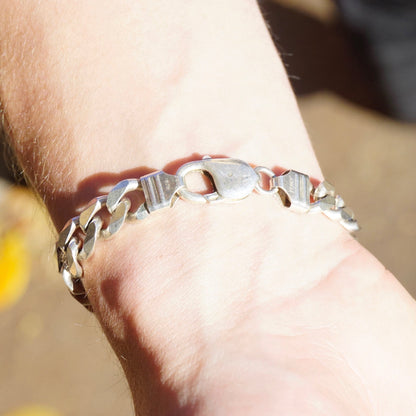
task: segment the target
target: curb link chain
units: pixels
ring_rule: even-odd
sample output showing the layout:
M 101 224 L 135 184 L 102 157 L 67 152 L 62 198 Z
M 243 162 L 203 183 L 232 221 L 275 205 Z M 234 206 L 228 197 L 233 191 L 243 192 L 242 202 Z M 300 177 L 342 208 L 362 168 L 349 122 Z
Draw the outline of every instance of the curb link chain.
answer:
M 154 172 L 137 179 L 127 179 L 120 182 L 106 195 L 94 198 L 78 216 L 69 220 L 60 233 L 56 246 L 58 269 L 71 294 L 91 312 L 92 308 L 82 282 L 83 272 L 82 264 L 93 252 L 96 243 L 99 238 L 107 239 L 119 231 L 125 222 L 144 219 L 154 211 L 173 206 L 178 198 L 196 203 L 208 203 L 237 202 L 249 196 L 254 190 L 261 194 L 274 196 L 286 207 L 293 211 L 303 213 L 322 213 L 332 220 L 337 221 L 349 232 L 359 231 L 359 227 L 352 210 L 345 206 L 343 199 L 336 193 L 334 187 L 325 180 L 314 189 L 308 175 L 292 170 L 287 171 L 277 176 L 271 169 L 260 166 L 253 168 L 247 163 L 237 159 L 225 158 L 213 159 L 206 155 L 202 160 L 189 162 L 180 167 L 174 176 L 161 171 Z M 209 178 L 214 189 L 213 193 L 203 194 L 190 191 L 186 185 L 186 175 L 192 172 L 200 172 Z M 144 200 L 135 211 L 131 211 L 131 200 L 128 195 L 134 192 L 141 193 Z M 264 179 L 268 179 L 268 186 L 264 186 Z

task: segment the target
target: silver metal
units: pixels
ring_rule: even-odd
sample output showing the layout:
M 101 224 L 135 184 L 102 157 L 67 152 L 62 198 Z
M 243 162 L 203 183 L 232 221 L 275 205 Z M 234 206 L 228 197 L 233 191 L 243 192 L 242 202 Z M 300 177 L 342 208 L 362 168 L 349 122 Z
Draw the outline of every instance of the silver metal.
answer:
M 259 179 L 257 183 L 256 182 L 255 190 L 259 193 L 265 195 L 272 195 L 276 193 L 277 189 L 275 185 L 273 185 L 272 180 L 276 175 L 271 169 L 261 166 L 259 166 L 254 169 L 257 174 L 259 175 Z M 261 180 L 261 174 L 264 174 L 269 177 L 270 181 L 269 185 L 269 189 L 265 189 L 262 187 Z
M 72 293 L 74 293 L 74 278 L 70 272 L 66 269 L 64 268 L 61 273 L 64 281 L 67 287 L 70 291 Z
M 246 198 L 255 190 L 261 194 L 274 196 L 292 211 L 314 213 L 321 213 L 340 224 L 350 232 L 358 231 L 359 227 L 353 213 L 345 204 L 344 200 L 335 192 L 335 188 L 325 180 L 314 189 L 308 175 L 291 170 L 278 177 L 271 169 L 260 166 L 253 169 L 249 164 L 237 159 L 205 157 L 201 160 L 190 162 L 180 167 L 174 176 L 161 171 L 154 172 L 137 179 L 127 179 L 120 182 L 106 195 L 98 197 L 91 201 L 78 217 L 74 217 L 66 223 L 59 236 L 56 246 L 58 269 L 72 295 L 88 309 L 92 310 L 82 281 L 83 275 L 82 263 L 93 254 L 98 239 L 110 237 L 119 231 L 127 219 L 135 221 L 145 219 L 154 211 L 173 206 L 178 197 L 190 202 L 203 203 L 235 202 Z M 186 176 L 192 172 L 200 172 L 208 177 L 214 189 L 211 193 L 203 194 L 190 191 L 186 184 Z M 127 195 L 131 191 L 143 191 L 145 201 L 134 212 L 130 212 L 131 202 Z M 270 177 L 270 186 L 267 190 L 261 185 L 262 175 Z
M 111 216 L 110 222 L 106 228 L 101 230 L 101 234 L 104 238 L 108 238 L 115 234 L 121 228 L 125 221 L 127 216 L 128 211 L 131 205 L 130 200 L 126 199 L 122 199 L 113 212 Z
M 66 263 L 65 267 L 71 274 L 74 278 L 83 276 L 83 270 L 81 266 L 78 261 L 78 254 L 79 252 L 78 243 L 74 237 L 69 242 L 66 249 Z
M 69 241 L 72 237 L 76 229 L 79 225 L 79 217 L 74 217 L 67 222 L 62 230 L 59 235 L 59 238 L 56 244 L 61 247 L 67 245 Z
M 321 211 L 333 210 L 333 209 L 337 208 L 336 201 L 336 197 L 331 195 L 327 195 L 323 197 L 318 199 L 317 201 L 312 204 L 311 209 L 312 213 L 317 207 Z
M 142 220 L 148 217 L 150 213 L 149 212 L 146 207 L 146 204 L 144 203 L 139 206 L 139 208 L 134 212 L 129 212 L 127 216 L 127 219 L 132 220 Z
M 283 204 L 288 207 L 293 211 L 304 213 L 308 212 L 310 208 L 310 200 L 313 187 L 308 175 L 293 170 L 289 170 L 282 175 L 272 178 L 272 186 L 279 189 L 278 195 L 282 200 Z
M 112 214 L 116 209 L 123 197 L 128 193 L 139 189 L 139 179 L 127 179 L 118 183 L 108 194 L 106 203 L 108 211 Z
M 56 244 L 56 249 L 57 261 L 58 269 L 59 273 L 62 273 L 64 269 L 66 261 L 66 246 L 63 246 Z
M 70 291 L 73 296 L 86 296 L 85 288 L 84 287 L 82 282 L 80 278 L 74 277 L 70 272 L 65 269 L 64 269 L 62 273 L 63 279 L 67 287 Z
M 157 210 L 172 206 L 177 198 L 178 190 L 184 187 L 184 183 L 181 177 L 168 174 L 162 171 L 157 171 L 140 178 L 140 185 L 145 195 L 147 211 L 150 213 Z
M 337 195 L 335 199 L 335 206 L 338 208 L 343 208 L 345 207 L 345 203 L 342 197 L 338 195 Z
M 230 202 L 235 202 L 244 199 L 252 193 L 259 180 L 259 176 L 249 164 L 238 159 L 224 158 L 213 159 L 209 157 L 205 157 L 204 159 L 187 163 L 177 170 L 177 175 L 183 182 L 185 186 L 178 190 L 179 196 L 183 199 L 188 201 L 197 203 Z M 191 172 L 201 172 L 210 178 L 215 192 L 208 194 L 201 194 L 189 191 L 186 186 L 185 177 Z
M 345 206 L 345 203 L 342 197 L 336 194 L 334 186 L 326 181 L 322 181 L 313 192 L 314 201 L 311 205 L 310 212 L 320 212 L 322 213 L 332 220 L 340 223 L 347 231 L 352 232 L 358 231 L 360 228 L 351 209 Z
M 349 233 L 359 231 L 360 228 L 353 212 L 351 208 L 346 207 L 341 209 L 341 213 L 339 221 L 342 226 L 348 231 L 351 232 Z
M 327 195 L 336 196 L 334 186 L 328 182 L 329 181 L 324 180 L 317 186 L 313 193 L 314 200 L 315 199 L 317 199 L 325 197 Z
M 79 217 L 79 225 L 84 232 L 86 232 L 87 227 L 98 212 L 106 205 L 107 201 L 107 196 L 99 196 L 101 197 L 94 198 L 89 204 L 82 212 Z
M 83 261 L 87 259 L 93 251 L 96 242 L 100 234 L 101 229 L 103 222 L 100 217 L 94 217 L 89 223 L 89 225 L 86 231 L 85 239 L 84 239 L 82 248 L 78 255 L 78 260 Z

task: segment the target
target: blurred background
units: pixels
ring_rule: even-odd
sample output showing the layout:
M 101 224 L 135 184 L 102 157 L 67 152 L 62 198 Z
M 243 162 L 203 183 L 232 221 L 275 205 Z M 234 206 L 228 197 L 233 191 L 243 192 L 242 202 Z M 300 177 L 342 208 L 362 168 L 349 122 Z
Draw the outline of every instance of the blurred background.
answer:
M 300 108 L 325 175 L 354 210 L 362 227 L 358 239 L 396 275 L 411 294 L 416 296 L 416 162 L 416 9 L 413 0 L 340 0 L 336 3 L 330 0 L 264 0 L 261 5 L 299 101 Z M 3 337 L 0 346 L 0 416 L 133 415 L 133 410 L 128 389 L 120 368 L 94 318 L 69 296 L 56 270 L 54 251 L 55 236 L 44 209 L 28 189 L 21 185 L 12 185 L 13 181 L 6 164 L 0 167 L 0 331 Z

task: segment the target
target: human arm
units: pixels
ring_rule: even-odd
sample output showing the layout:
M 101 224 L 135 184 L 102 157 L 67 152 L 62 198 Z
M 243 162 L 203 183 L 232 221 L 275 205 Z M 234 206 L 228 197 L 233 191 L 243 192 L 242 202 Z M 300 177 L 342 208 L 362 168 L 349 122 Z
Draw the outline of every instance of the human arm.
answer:
M 84 281 L 97 316 L 127 375 L 138 414 L 320 414 L 316 402 L 337 414 L 369 413 L 375 402 L 382 403 L 387 414 L 410 414 L 396 409 L 413 403 L 402 399 L 411 388 L 416 365 L 411 353 L 414 343 L 414 302 L 370 255 L 341 228 L 324 217 L 289 213 L 264 196 L 254 196 L 234 206 L 194 207 L 181 203 L 138 224 L 126 226 L 110 241 L 100 241 L 93 257 L 86 262 Z M 109 181 L 114 183 L 144 168 L 158 169 L 194 153 L 234 156 L 253 163 L 297 169 L 318 179 L 322 178 L 279 57 L 275 51 L 255 1 L 176 1 L 40 3 L 9 1 L 0 12 L 1 36 L 1 98 L 13 146 L 30 181 L 44 199 L 58 229 Z M 392 359 L 404 387 L 394 397 L 385 394 L 397 385 L 393 378 L 379 377 L 377 363 Z

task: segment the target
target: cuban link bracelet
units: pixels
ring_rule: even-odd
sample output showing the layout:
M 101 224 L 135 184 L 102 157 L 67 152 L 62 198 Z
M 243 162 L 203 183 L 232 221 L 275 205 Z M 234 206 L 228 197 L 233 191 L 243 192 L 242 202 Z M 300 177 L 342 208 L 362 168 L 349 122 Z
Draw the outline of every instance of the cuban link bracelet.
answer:
M 314 188 L 308 175 L 292 170 L 287 171 L 278 176 L 270 169 L 261 166 L 254 168 L 244 161 L 230 158 L 211 158 L 207 156 L 201 160 L 193 161 L 180 166 L 175 176 L 161 171 L 154 172 L 137 179 L 127 179 L 120 182 L 106 195 L 97 197 L 76 217 L 69 220 L 60 233 L 56 246 L 59 271 L 72 295 L 88 309 L 92 310 L 82 282 L 83 272 L 82 264 L 93 252 L 96 243 L 99 238 L 108 238 L 117 233 L 127 220 L 143 220 L 154 211 L 172 207 L 178 198 L 195 203 L 218 203 L 237 202 L 249 196 L 254 190 L 261 194 L 271 195 L 277 198 L 290 210 L 302 213 L 322 213 L 331 219 L 338 222 L 349 232 L 357 231 L 359 227 L 352 211 L 346 207 L 342 198 L 336 194 L 333 186 L 324 181 Z M 206 194 L 194 193 L 187 188 L 185 177 L 192 172 L 200 172 L 208 177 L 212 184 L 214 192 Z M 145 201 L 132 213 L 129 196 L 130 192 L 141 192 Z M 267 188 L 263 186 L 263 175 L 270 180 Z

